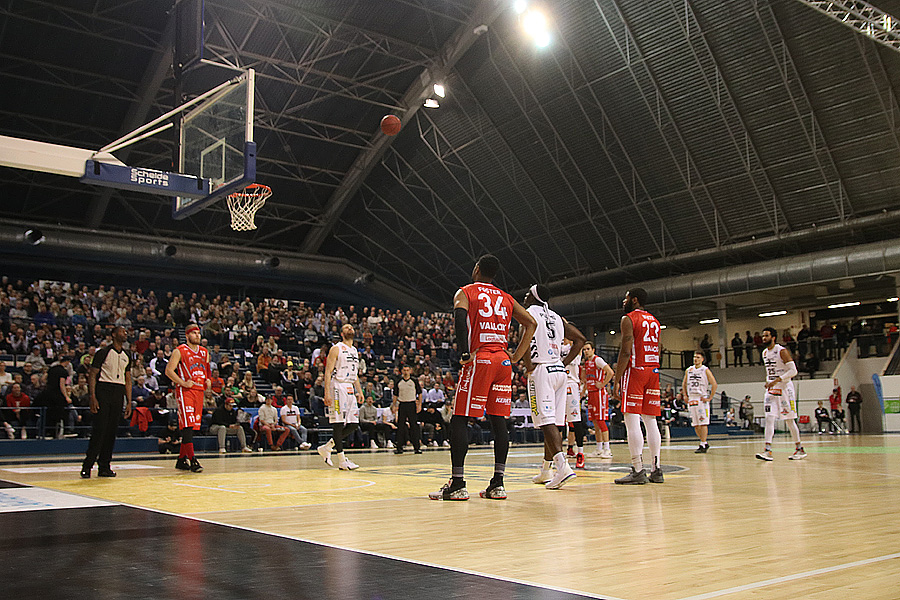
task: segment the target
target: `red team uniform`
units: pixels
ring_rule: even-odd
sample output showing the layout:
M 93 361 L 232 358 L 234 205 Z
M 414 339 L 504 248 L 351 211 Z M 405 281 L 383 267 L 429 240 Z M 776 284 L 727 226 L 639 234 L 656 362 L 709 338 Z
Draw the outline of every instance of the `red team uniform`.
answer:
M 642 309 L 635 309 L 626 315 L 631 319 L 634 337 L 633 342 L 631 361 L 624 374 L 621 385 L 625 404 L 624 413 L 658 416 L 661 414 L 659 380 L 659 344 L 660 324 L 652 314 Z
M 180 344 L 177 349 L 181 356 L 177 369 L 178 375 L 186 381 L 194 381 L 194 386 L 189 389 L 176 385 L 176 395 L 179 405 L 179 427 L 199 429 L 201 422 L 206 381 L 210 377 L 209 358 L 208 351 L 201 345 L 195 353 L 187 344 Z
M 601 387 L 600 383 L 603 376 L 603 368 L 606 363 L 598 356 L 596 355 L 590 360 L 585 359 L 581 367 L 585 373 L 587 392 L 587 399 L 588 419 L 595 423 L 599 420 L 604 421 L 609 421 L 608 400 L 608 392 L 605 386 Z
M 480 417 L 486 411 L 488 415 L 510 416 L 512 370 L 510 357 L 506 350 L 508 345 L 508 336 L 514 303 L 511 296 L 489 283 L 476 282 L 461 288 L 468 300 L 468 332 L 469 350 L 473 358 L 471 362 L 462 366 L 453 405 L 453 415 Z

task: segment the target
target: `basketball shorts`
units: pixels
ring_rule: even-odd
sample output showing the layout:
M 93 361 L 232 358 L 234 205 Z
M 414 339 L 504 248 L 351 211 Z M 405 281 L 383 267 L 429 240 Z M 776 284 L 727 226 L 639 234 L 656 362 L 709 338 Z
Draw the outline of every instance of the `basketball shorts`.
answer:
M 608 393 L 606 388 L 598 390 L 589 390 L 587 397 L 588 418 L 594 423 L 601 421 L 609 421 L 609 410 Z
M 178 400 L 178 416 L 179 428 L 184 429 L 184 428 L 199 429 L 201 423 L 203 410 L 204 394 L 201 387 L 199 391 L 194 388 L 188 389 L 179 386 L 176 393 Z
M 572 423 L 581 422 L 580 384 L 567 378 L 566 389 L 566 423 Z
M 789 382 L 783 390 L 776 387 L 766 391 L 764 398 L 764 411 L 766 416 L 775 413 L 777 420 L 793 419 L 797 418 L 795 394 L 792 382 Z
M 358 416 L 359 412 L 359 408 L 353 383 L 332 381 L 333 399 L 331 404 L 326 406 L 329 423 L 342 423 L 347 424 L 359 422 Z
M 700 397 L 688 397 L 688 404 L 689 412 L 691 416 L 692 426 L 696 427 L 710 424 L 710 401 L 701 401 Z
M 623 377 L 621 386 L 624 397 L 624 412 L 630 414 L 638 414 L 650 416 L 661 416 L 659 381 L 659 369 L 655 367 L 628 367 Z
M 471 362 L 462 366 L 453 403 L 453 415 L 465 416 L 479 418 L 484 414 L 509 417 L 511 408 L 511 394 L 512 370 L 510 357 L 506 351 L 493 352 L 478 350 Z
M 566 422 L 566 383 L 568 378 L 562 363 L 556 364 L 538 364 L 528 376 L 527 383 L 529 401 L 532 413 L 532 420 L 535 426 L 539 427 L 550 425 L 564 426 Z

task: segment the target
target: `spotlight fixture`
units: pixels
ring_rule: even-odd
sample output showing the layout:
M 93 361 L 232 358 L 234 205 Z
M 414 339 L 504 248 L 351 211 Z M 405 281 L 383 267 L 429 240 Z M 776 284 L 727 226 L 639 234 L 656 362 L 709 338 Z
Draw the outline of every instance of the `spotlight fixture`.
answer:
M 428 108 L 432 108 L 432 109 L 441 107 L 437 99 L 433 98 L 429 98 L 424 101 L 424 107 Z
M 436 82 L 433 86 L 434 93 L 441 98 L 445 98 L 445 89 L 443 85 Z
M 26 230 L 24 234 L 24 240 L 31 245 L 35 246 L 43 243 L 46 239 L 41 230 L 35 228 Z
M 276 256 L 270 256 L 266 255 L 257 260 L 256 262 L 263 267 L 268 268 L 277 268 L 280 264 L 280 259 Z
M 714 324 L 719 322 L 719 318 L 712 318 L 710 319 L 704 319 L 699 321 L 700 324 Z
M 778 310 L 780 311 L 775 311 L 759 313 L 757 317 L 763 318 L 775 316 L 778 316 L 787 314 L 787 310 Z
M 174 256 L 177 252 L 177 248 L 175 245 L 169 244 L 164 247 L 164 252 L 165 256 L 170 257 Z

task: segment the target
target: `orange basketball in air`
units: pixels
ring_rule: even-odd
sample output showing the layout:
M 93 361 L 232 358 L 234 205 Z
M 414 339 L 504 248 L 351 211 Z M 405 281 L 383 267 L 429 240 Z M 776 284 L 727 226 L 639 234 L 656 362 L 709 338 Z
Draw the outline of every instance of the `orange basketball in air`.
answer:
M 396 135 L 401 130 L 401 121 L 396 115 L 385 115 L 381 121 L 381 129 L 384 134 L 388 136 Z

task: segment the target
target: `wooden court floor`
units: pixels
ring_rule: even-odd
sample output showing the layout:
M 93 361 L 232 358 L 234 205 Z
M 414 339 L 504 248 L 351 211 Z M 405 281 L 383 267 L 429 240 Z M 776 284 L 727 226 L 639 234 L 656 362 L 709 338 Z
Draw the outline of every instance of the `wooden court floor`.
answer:
M 787 438 L 776 438 L 774 463 L 764 463 L 753 456 L 762 447 L 760 438 L 717 439 L 708 454 L 695 455 L 693 441 L 664 443 L 662 458 L 668 470 L 664 485 L 617 486 L 612 483 L 628 466 L 625 444 L 613 444 L 614 460 L 588 459 L 588 468 L 562 490 L 547 490 L 530 482 L 541 458 L 539 446 L 512 446 L 506 478 L 509 500 L 493 502 L 476 497 L 491 475 L 492 453 L 488 447 L 470 449 L 467 462 L 468 502 L 434 502 L 426 494 L 446 482 L 450 453 L 442 448 L 397 456 L 384 450 L 355 452 L 351 456 L 362 468 L 349 473 L 326 467 L 316 453 L 208 456 L 202 460 L 206 470 L 200 474 L 176 472 L 171 459 L 119 456 L 113 465 L 120 475 L 114 479 L 79 480 L 77 463 L 28 460 L 0 465 L 0 479 L 373 555 L 519 582 L 600 598 L 681 600 L 722 599 L 896 599 L 900 591 L 900 436 L 804 436 L 808 459 L 789 462 L 792 445 Z

